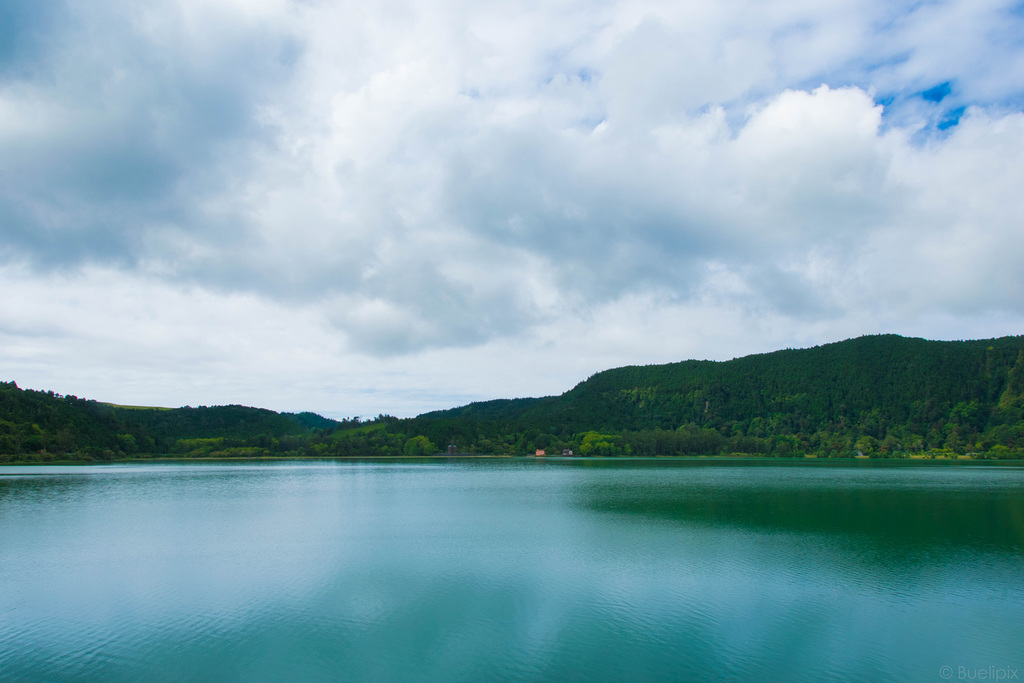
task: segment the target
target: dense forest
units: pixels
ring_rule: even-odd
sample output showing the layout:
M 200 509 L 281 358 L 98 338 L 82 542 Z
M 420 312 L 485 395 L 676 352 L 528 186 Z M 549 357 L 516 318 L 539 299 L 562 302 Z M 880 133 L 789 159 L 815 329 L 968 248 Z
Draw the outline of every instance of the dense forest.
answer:
M 157 409 L 116 406 L 59 394 L 19 389 L 14 383 L 0 383 L 0 461 L 109 460 L 136 457 L 255 457 L 268 456 L 347 457 L 432 455 L 454 442 L 461 453 L 531 455 L 540 450 L 557 455 L 568 449 L 582 456 L 755 455 L 771 457 L 929 457 L 1024 458 L 1024 336 L 974 341 L 940 342 L 882 334 L 805 349 L 790 349 L 721 362 L 697 361 L 620 368 L 598 373 L 560 396 L 480 402 L 405 419 L 381 415 L 371 420 L 331 420 L 312 413 L 290 414 L 239 406 Z

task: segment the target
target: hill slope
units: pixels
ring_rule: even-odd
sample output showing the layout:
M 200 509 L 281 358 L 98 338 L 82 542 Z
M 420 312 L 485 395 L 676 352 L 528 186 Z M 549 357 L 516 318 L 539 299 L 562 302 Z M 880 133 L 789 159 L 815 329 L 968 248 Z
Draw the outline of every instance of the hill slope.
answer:
M 863 337 L 807 349 L 791 349 L 719 362 L 694 360 L 664 365 L 623 367 L 598 373 L 560 396 L 521 402 L 489 402 L 425 414 L 419 419 L 441 421 L 478 420 L 483 416 L 511 427 L 556 435 L 592 430 L 608 432 L 713 429 L 724 437 L 795 437 L 806 442 L 819 433 L 856 439 L 863 437 L 882 441 L 889 436 L 899 440 L 904 449 L 960 448 L 976 442 L 978 435 L 994 433 L 1000 444 L 1020 422 L 1024 381 L 1024 336 L 984 340 L 947 342 L 883 335 Z
M 123 407 L 55 393 L 20 389 L 15 383 L 0 382 L 0 456 L 24 456 L 17 460 L 50 460 L 67 455 L 103 460 L 136 455 L 169 454 L 209 455 L 254 455 L 272 447 L 280 447 L 282 442 L 295 449 L 325 425 L 335 426 L 336 422 L 311 413 L 293 415 L 237 405 L 172 409 Z
M 520 454 L 568 449 L 583 455 L 660 455 L 732 453 L 847 457 L 858 452 L 880 457 L 903 457 L 911 453 L 954 455 L 972 453 L 988 457 L 1024 457 L 1024 336 L 972 341 L 943 342 L 884 335 L 864 337 L 807 349 L 790 349 L 720 362 L 692 360 L 673 364 L 623 367 L 598 373 L 560 396 L 480 402 L 404 420 L 382 416 L 368 423 L 336 422 L 311 413 L 287 414 L 241 406 L 159 409 L 118 407 L 49 392 L 22 391 L 12 383 L 0 383 L 0 453 L 8 459 L 52 459 L 65 454 L 100 459 L 152 455 L 213 456 L 302 455 L 311 457 L 432 454 L 444 449 L 453 438 L 461 452 Z

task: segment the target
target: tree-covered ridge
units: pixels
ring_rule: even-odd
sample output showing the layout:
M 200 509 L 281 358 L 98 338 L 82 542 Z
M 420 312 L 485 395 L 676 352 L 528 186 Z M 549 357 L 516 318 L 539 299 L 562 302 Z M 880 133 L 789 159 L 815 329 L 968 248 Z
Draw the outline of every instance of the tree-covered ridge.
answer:
M 504 443 L 526 450 L 530 447 L 651 455 L 724 452 L 778 454 L 850 455 L 859 452 L 874 455 L 929 452 L 1007 454 L 1024 448 L 1021 425 L 1024 390 L 1024 336 L 974 341 L 943 342 L 881 334 L 805 349 L 790 349 L 721 362 L 693 360 L 665 365 L 623 367 L 598 373 L 561 396 L 522 402 L 487 402 L 429 414 L 420 418 L 450 423 L 453 431 L 466 421 L 479 423 L 485 411 L 488 423 L 499 423 L 505 433 L 526 435 Z M 606 435 L 597 449 L 589 449 L 585 434 L 594 442 L 594 434 Z M 485 439 L 494 440 L 493 426 L 487 424 Z
M 619 368 L 599 373 L 558 397 L 485 401 L 403 420 L 382 415 L 366 423 L 355 419 L 338 422 L 310 413 L 289 414 L 239 406 L 162 409 L 125 408 L 47 392 L 25 391 L 0 382 L 0 452 L 7 460 L 165 456 L 216 457 L 279 455 L 316 457 L 413 456 L 442 452 L 453 439 L 461 452 L 521 455 L 540 449 L 556 454 L 567 448 L 581 455 L 631 455 L 728 454 L 904 457 L 911 454 L 1024 458 L 1024 336 L 974 341 L 940 342 L 885 335 L 859 338 L 808 349 L 790 349 L 721 362 L 697 361 Z
M 311 413 L 281 414 L 268 410 L 235 405 L 170 409 L 140 408 L 117 406 L 48 391 L 21 390 L 13 383 L 0 382 L 0 456 L 41 456 L 28 459 L 50 460 L 69 455 L 105 460 L 138 455 L 207 455 L 218 451 L 229 455 L 256 454 L 283 445 L 296 449 L 301 448 L 316 425 L 326 424 L 332 427 L 341 423 Z
M 915 431 L 926 430 L 955 410 L 971 412 L 971 427 L 977 430 L 1008 417 L 997 410 L 1000 399 L 1021 396 L 1012 379 L 1024 371 L 1024 337 L 965 342 L 933 342 L 887 335 L 861 338 L 804 350 L 787 350 L 724 362 L 694 361 L 659 366 L 629 367 L 602 372 L 563 395 L 550 415 L 572 419 L 577 413 L 590 423 L 611 429 L 673 428 L 683 424 L 746 429 L 758 420 L 779 422 L 782 431 L 794 433 L 819 430 L 840 431 L 858 427 L 877 434 L 891 426 L 904 425 Z

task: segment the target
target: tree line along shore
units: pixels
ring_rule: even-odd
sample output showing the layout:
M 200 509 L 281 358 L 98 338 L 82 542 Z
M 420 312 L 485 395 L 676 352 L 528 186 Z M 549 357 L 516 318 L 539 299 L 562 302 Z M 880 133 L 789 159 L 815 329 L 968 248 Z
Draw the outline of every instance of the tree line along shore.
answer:
M 377 457 L 414 457 L 446 452 L 452 443 L 460 454 L 533 455 L 540 450 L 555 455 L 571 450 L 575 455 L 616 457 L 705 456 L 1024 459 L 1024 336 L 948 342 L 878 334 L 805 349 L 788 349 L 721 362 L 697 361 L 618 368 L 598 373 L 558 396 L 487 401 L 402 419 L 383 414 L 371 419 L 332 420 L 313 413 L 283 413 L 238 405 L 164 409 L 118 406 L 59 393 L 21 389 L 13 382 L 0 382 L 0 462 L 109 461 L 140 458 Z

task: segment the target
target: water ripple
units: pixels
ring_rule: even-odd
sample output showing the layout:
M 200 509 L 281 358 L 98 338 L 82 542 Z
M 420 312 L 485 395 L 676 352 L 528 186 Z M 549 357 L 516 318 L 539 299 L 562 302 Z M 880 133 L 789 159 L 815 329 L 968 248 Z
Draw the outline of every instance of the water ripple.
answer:
M 445 462 L 408 464 L 159 465 L 33 474 L 0 472 L 0 680 L 686 680 L 886 680 L 933 679 L 940 665 L 1021 660 L 1024 536 L 1024 471 L 878 468 L 590 467 L 520 463 L 462 466 Z

